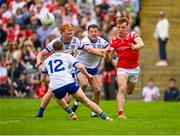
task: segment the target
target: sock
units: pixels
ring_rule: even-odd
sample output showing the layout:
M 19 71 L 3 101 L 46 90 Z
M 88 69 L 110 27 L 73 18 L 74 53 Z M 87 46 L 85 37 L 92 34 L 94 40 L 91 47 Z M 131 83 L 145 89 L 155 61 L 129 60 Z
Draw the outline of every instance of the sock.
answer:
M 118 115 L 121 116 L 119 115 L 123 115 L 123 111 L 118 111 Z
M 79 100 L 75 100 L 74 105 L 77 106 L 80 104 Z
M 109 117 L 103 112 L 98 115 L 104 120 L 107 120 Z
M 70 107 L 68 107 L 64 109 L 71 117 L 74 113 Z
M 38 115 L 42 117 L 43 115 L 43 111 L 44 113 L 45 108 L 41 107 L 39 109 Z

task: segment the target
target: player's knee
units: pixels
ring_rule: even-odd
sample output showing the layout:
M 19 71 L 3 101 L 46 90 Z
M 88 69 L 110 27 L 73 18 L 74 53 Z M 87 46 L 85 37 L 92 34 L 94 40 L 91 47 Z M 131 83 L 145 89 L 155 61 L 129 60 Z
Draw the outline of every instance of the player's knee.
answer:
M 50 99 L 52 97 L 52 93 L 53 92 L 50 91 L 46 92 L 46 93 L 43 97 L 43 99 Z
M 100 93 L 102 89 L 101 86 L 94 86 L 93 88 L 94 92 L 96 92 Z
M 85 80 L 85 81 L 80 82 L 80 85 L 82 89 L 83 89 L 87 88 L 88 84 L 88 81 Z

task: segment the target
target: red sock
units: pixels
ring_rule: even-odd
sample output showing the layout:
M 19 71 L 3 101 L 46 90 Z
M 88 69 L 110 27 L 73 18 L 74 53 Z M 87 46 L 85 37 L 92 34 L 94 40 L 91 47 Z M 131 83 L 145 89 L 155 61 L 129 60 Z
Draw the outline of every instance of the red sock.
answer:
M 119 116 L 123 114 L 123 111 L 118 111 L 118 114 Z

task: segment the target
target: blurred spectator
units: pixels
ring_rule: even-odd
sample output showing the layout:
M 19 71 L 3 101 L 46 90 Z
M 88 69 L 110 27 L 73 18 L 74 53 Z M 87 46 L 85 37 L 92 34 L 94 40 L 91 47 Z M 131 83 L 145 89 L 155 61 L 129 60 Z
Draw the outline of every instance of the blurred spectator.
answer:
M 43 25 L 37 29 L 36 33 L 38 36 L 41 43 L 42 45 L 44 43 L 46 38 L 51 34 L 52 30 L 49 26 L 45 25 Z
M 6 28 L 7 36 L 7 42 L 11 42 L 16 40 L 17 39 L 18 31 L 17 33 L 18 29 L 14 23 L 8 23 Z
M 7 48 L 8 48 L 6 53 L 5 54 L 5 60 L 7 69 L 8 69 L 9 71 L 12 66 L 14 59 L 14 54 L 18 49 L 18 43 L 15 41 L 11 42 L 9 42 L 7 46 Z
M 35 93 L 34 97 L 39 99 L 43 98 L 43 97 L 47 91 L 48 86 L 45 82 L 41 82 L 37 87 L 36 85 Z
M 5 62 L 1 60 L 0 61 L 0 78 L 3 79 L 1 78 L 6 78 L 8 76 L 8 72 L 6 66 L 5 67 Z
M 63 8 L 62 21 L 63 23 L 67 23 L 67 22 L 71 23 L 76 26 L 80 25 L 79 24 L 77 17 L 78 11 L 78 9 L 74 0 L 68 0 L 68 1 Z
M 17 8 L 16 13 L 13 18 L 15 24 L 21 25 L 20 26 L 25 24 L 25 20 L 26 21 L 28 17 L 24 14 L 22 8 Z
M 30 19 L 30 23 L 26 26 L 34 32 L 38 31 L 37 30 L 40 26 L 40 20 L 37 20 L 39 19 L 35 16 L 32 16 Z
M 20 28 L 20 33 L 19 31 L 17 39 L 20 44 L 24 43 L 25 41 L 31 39 L 32 33 L 32 32 L 28 27 L 27 29 L 26 25 L 21 25 Z
M 46 92 L 48 87 L 46 83 L 40 81 L 40 73 L 34 73 L 32 76 L 32 78 L 30 82 L 31 86 L 31 89 L 34 94 L 34 97 L 40 99 L 43 97 Z
M 0 96 L 10 96 L 10 84 L 9 86 L 10 81 L 8 77 L 8 72 L 4 62 L 0 60 Z
M 25 1 L 21 0 L 14 0 L 11 4 L 11 9 L 14 16 L 16 14 L 16 10 L 19 8 L 23 8 L 23 7 L 25 3 Z
M 15 82 L 13 82 L 14 89 L 13 93 L 14 91 L 15 96 L 19 98 L 23 98 L 28 95 L 29 95 L 30 91 L 30 85 L 27 81 L 26 77 L 26 73 L 24 70 L 20 75 L 19 80 L 18 80 Z
M 89 0 L 77 0 L 77 2 L 79 13 L 79 14 L 83 15 L 81 14 L 92 13 L 90 14 L 94 15 L 93 4 L 93 2 Z
M 3 53 L 3 49 L 2 48 L 3 44 L 6 40 L 7 39 L 7 35 L 6 30 L 5 32 L 2 28 L 2 22 L 0 19 L 0 60 L 2 57 Z
M 8 81 L 8 78 L 7 77 L 1 78 L 0 76 L 0 81 L 1 79 L 0 84 L 0 96 L 4 96 L 2 97 L 6 96 L 10 96 L 10 85 Z
M 36 33 L 32 33 L 31 40 L 37 52 L 42 49 L 44 48 L 43 44 L 40 43 L 42 42 L 40 42 L 37 34 Z
M 115 65 L 116 65 L 114 60 L 108 61 L 109 60 L 104 60 L 103 65 L 104 65 L 103 70 L 102 79 L 104 92 L 105 94 L 105 99 L 107 100 L 111 100 L 116 98 L 116 78 L 115 80 L 116 74 Z
M 25 42 L 21 45 L 20 49 L 15 52 L 14 55 L 15 60 L 22 69 L 27 70 L 33 69 L 34 67 L 36 56 L 34 53 L 34 46 L 32 42 L 31 41 L 27 41 Z
M 1 8 L 2 16 L 2 18 L 1 18 L 5 24 L 6 22 L 7 24 L 7 20 L 10 18 L 12 18 L 12 14 L 10 10 L 9 11 L 7 3 L 3 3 L 0 8 Z
M 159 49 L 160 61 L 156 63 L 156 66 L 166 66 L 168 65 L 167 61 L 166 46 L 169 36 L 169 23 L 167 18 L 166 17 L 166 16 L 165 12 L 161 11 L 160 10 L 159 19 L 156 25 L 154 36 L 157 40 L 159 45 Z
M 0 19 L 0 45 L 1 47 L 6 40 L 7 36 L 7 35 L 6 31 L 3 30 L 2 25 L 2 21 Z
M 151 80 L 150 78 L 147 84 L 148 85 L 144 87 L 142 91 L 142 97 L 145 102 L 156 101 L 158 101 L 160 97 L 159 87 L 158 89 L 155 85 L 155 80 L 151 78 Z
M 179 101 L 180 99 L 180 92 L 178 88 L 177 87 L 176 83 L 176 79 L 172 78 L 169 80 L 169 86 L 165 91 L 164 97 L 164 101 Z

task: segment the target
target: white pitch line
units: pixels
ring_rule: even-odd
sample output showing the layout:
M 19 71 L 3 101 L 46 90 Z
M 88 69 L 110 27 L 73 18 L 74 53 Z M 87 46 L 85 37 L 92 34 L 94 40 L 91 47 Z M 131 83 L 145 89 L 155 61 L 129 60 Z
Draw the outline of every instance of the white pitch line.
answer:
M 6 121 L 0 121 L 0 124 L 5 124 L 12 123 L 23 122 L 20 120 L 8 120 Z

